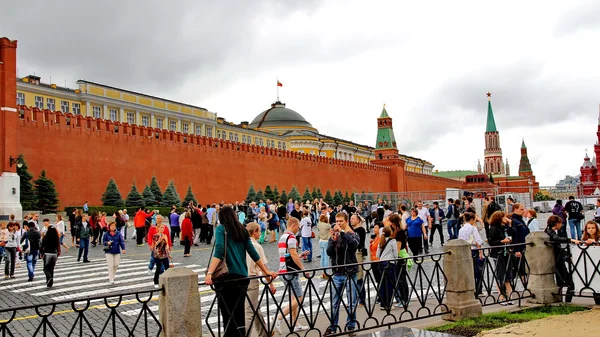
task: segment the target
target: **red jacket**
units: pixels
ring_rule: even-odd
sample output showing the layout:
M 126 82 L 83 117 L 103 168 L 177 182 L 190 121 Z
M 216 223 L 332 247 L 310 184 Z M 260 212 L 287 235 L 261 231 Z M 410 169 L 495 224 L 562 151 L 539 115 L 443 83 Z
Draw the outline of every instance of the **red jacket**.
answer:
M 182 240 L 189 239 L 191 242 L 193 238 L 193 229 L 192 222 L 190 218 L 184 218 L 181 228 L 181 238 Z
M 145 227 L 145 220 L 153 216 L 153 212 L 147 213 L 146 214 L 143 210 L 139 210 L 141 211 L 136 212 L 134 219 L 134 227 L 137 228 Z
M 153 243 L 153 237 L 157 232 L 156 226 L 151 226 L 148 231 L 147 241 L 149 246 L 151 247 Z M 170 246 L 172 246 L 172 243 L 169 231 L 165 226 L 164 232 L 162 232 L 166 235 Z

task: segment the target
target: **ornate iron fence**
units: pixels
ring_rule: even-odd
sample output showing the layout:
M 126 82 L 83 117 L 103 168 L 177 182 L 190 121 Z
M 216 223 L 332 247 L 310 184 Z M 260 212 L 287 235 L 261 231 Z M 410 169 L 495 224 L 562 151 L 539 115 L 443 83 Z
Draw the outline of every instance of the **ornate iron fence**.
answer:
M 475 284 L 475 297 L 480 301 L 483 306 L 498 304 L 504 305 L 511 304 L 515 299 L 520 307 L 522 299 L 533 297 L 532 293 L 528 290 L 529 268 L 527 261 L 526 244 L 512 244 L 494 247 L 486 247 L 472 250 Z M 515 248 L 523 248 L 521 254 L 516 254 Z
M 562 297 L 565 302 L 571 302 L 572 297 L 576 297 L 593 298 L 596 304 L 600 304 L 600 244 L 596 243 L 589 245 L 577 245 L 569 243 L 546 242 L 553 246 L 556 260 L 555 269 L 555 280 L 559 290 L 558 294 Z
M 447 312 L 448 308 L 444 303 L 447 279 L 442 267 L 441 261 L 446 252 L 385 261 L 370 262 L 325 268 L 319 268 L 287 273 L 279 276 L 274 282 L 278 288 L 276 293 L 272 293 L 264 278 L 249 278 L 223 281 L 214 285 L 215 294 L 205 316 L 206 332 L 213 336 L 227 335 L 234 327 L 255 327 L 245 330 L 245 336 L 250 336 L 255 328 L 269 336 L 276 331 L 283 335 L 306 336 L 312 331 L 329 329 L 330 336 L 353 333 L 379 327 L 388 327 L 410 321 L 440 315 Z M 289 315 L 289 308 L 297 308 L 297 314 Z M 240 315 L 236 310 L 245 310 L 245 315 Z M 343 273 L 336 273 L 333 269 L 347 271 Z M 298 325 L 307 324 L 297 330 Z M 277 315 L 282 320 L 277 323 Z M 239 321 L 245 316 L 245 322 Z
M 0 336 L 53 336 L 57 337 L 70 336 L 159 336 L 162 330 L 158 317 L 152 312 L 149 304 L 162 289 L 153 289 L 133 292 L 121 292 L 103 296 L 93 296 L 69 300 L 0 309 Z M 124 308 L 140 310 L 137 315 L 127 316 L 118 311 Z

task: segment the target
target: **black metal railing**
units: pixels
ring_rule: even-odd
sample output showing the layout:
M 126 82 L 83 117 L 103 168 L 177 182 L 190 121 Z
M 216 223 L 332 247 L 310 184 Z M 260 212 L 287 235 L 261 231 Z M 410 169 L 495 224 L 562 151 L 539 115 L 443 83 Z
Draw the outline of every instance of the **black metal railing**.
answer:
M 545 242 L 553 246 L 555 259 L 555 280 L 559 290 L 558 294 L 562 297 L 565 302 L 571 302 L 573 297 L 582 297 L 593 298 L 596 304 L 600 304 L 600 248 L 598 243 L 594 243 L 590 245 L 579 245 L 568 243 Z
M 204 317 L 205 331 L 213 336 L 228 335 L 236 327 L 248 327 L 243 334 L 236 330 L 235 335 L 251 336 L 257 328 L 270 337 L 275 331 L 283 335 L 306 336 L 318 329 L 319 336 L 328 329 L 331 336 L 363 331 L 379 327 L 388 327 L 410 321 L 440 315 L 449 311 L 444 303 L 447 279 L 442 267 L 442 257 L 449 253 L 438 253 L 386 261 L 368 262 L 325 268 L 318 268 L 283 274 L 273 281 L 277 293 L 272 293 L 265 278 L 257 277 L 223 281 L 214 285 L 215 294 Z M 297 313 L 290 317 L 287 307 L 296 308 Z M 294 331 L 297 325 L 303 325 L 303 331 Z M 241 315 L 236 310 L 245 310 L 245 315 Z M 247 291 L 249 285 L 254 291 Z M 282 319 L 278 324 L 277 315 Z M 340 269 L 347 272 L 336 273 Z M 297 281 L 301 284 L 298 290 Z
M 520 307 L 522 299 L 533 297 L 533 295 L 528 288 L 528 283 L 530 271 L 527 259 L 526 244 L 512 244 L 508 245 L 481 248 L 472 250 L 475 284 L 475 297 L 480 301 L 483 306 L 498 304 L 506 305 L 516 301 Z
M 102 296 L 93 296 L 74 299 L 0 309 L 0 336 L 53 336 L 57 337 L 70 336 L 159 336 L 163 330 L 158 318 L 153 312 L 148 304 L 157 296 L 162 289 L 152 289 L 132 292 L 120 292 Z M 124 315 L 122 310 L 134 311 L 134 315 Z

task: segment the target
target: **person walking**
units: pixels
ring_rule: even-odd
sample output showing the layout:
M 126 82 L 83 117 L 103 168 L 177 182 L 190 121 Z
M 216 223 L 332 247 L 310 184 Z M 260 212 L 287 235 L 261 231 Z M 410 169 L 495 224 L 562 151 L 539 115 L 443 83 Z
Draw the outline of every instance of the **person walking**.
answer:
M 390 226 L 386 226 L 382 230 L 383 237 L 380 239 L 377 251 L 377 258 L 381 261 L 379 265 L 379 269 L 381 273 L 381 284 L 379 289 L 380 309 L 389 311 L 392 307 L 394 290 L 397 277 L 396 276 L 396 265 L 399 254 L 398 251 L 398 247 Z
M 201 240 L 202 217 L 202 213 L 200 208 L 195 206 L 191 202 L 191 220 L 193 228 L 194 236 L 192 241 L 194 246 L 198 246 Z
M 124 225 L 121 232 L 122 236 L 125 241 L 127 240 L 127 229 L 129 226 L 129 216 L 127 212 L 127 209 L 123 209 L 123 216 L 122 218 L 124 222 Z
M 171 236 L 173 240 L 177 237 L 181 242 L 180 232 L 181 230 L 179 222 L 179 215 L 176 208 L 172 208 L 169 217 L 169 221 L 171 229 Z
M 336 333 L 338 325 L 339 313 L 341 298 L 345 288 L 348 297 L 344 307 L 346 308 L 347 315 L 346 326 L 342 330 L 347 331 L 349 336 L 354 336 L 356 327 L 356 316 L 357 298 L 358 292 L 356 287 L 357 283 L 357 278 L 358 266 L 339 268 L 334 267 L 338 266 L 357 263 L 356 257 L 356 253 L 359 243 L 359 238 L 349 225 L 348 216 L 344 211 L 336 214 L 336 223 L 333 228 L 333 232 L 328 244 L 327 252 L 329 256 L 332 256 L 333 274 L 330 291 L 332 295 L 332 311 L 330 319 L 330 324 L 325 332 L 324 336 L 328 336 Z
M 327 215 L 321 214 L 319 218 L 319 223 L 318 221 L 317 227 L 319 235 L 319 245 L 321 257 L 320 260 L 320 267 L 325 268 L 329 267 L 330 262 L 330 258 L 327 254 L 327 247 L 329 239 L 331 236 L 331 227 L 329 223 L 328 224 L 328 219 Z M 323 271 L 322 278 L 327 279 L 327 275 L 324 269 Z
M 180 239 L 184 245 L 184 257 L 189 257 L 191 256 L 190 252 L 191 246 L 193 239 L 193 224 L 192 224 L 190 211 L 186 211 L 184 216 L 185 217 L 181 225 L 181 235 Z
M 3 258 L 5 258 L 6 254 L 6 252 L 5 247 L 8 242 L 10 233 L 7 227 L 7 223 L 5 222 L 1 222 L 0 225 L 0 262 L 1 264 Z
M 214 286 L 225 330 L 222 336 L 246 336 L 245 325 L 245 299 L 249 283 L 248 279 L 235 282 L 220 282 L 230 280 L 248 277 L 248 269 L 245 256 L 247 252 L 270 282 L 278 274 L 269 270 L 260 258 L 260 256 L 252 244 L 249 234 L 237 218 L 233 209 L 229 206 L 224 206 L 219 213 L 220 225 L 216 227 L 215 232 L 214 252 L 206 273 L 205 284 Z M 227 266 L 229 273 L 213 283 L 212 275 L 219 264 L 223 259 Z
M 302 239 L 302 247 L 303 251 L 307 251 L 308 252 L 303 262 L 312 262 L 312 234 L 313 236 L 312 228 L 312 224 L 309 210 L 304 208 L 302 216 L 302 220 L 300 222 L 300 227 Z
M 424 222 L 418 215 L 418 211 L 416 208 L 412 208 L 410 212 L 410 217 L 406 219 L 407 226 L 408 240 L 408 245 L 411 251 L 413 256 L 418 256 L 423 252 L 422 239 L 423 236 L 427 239 L 426 231 Z
M 153 246 L 154 248 L 154 239 L 155 235 L 158 231 L 158 224 L 162 224 L 163 218 L 161 215 L 157 215 L 155 219 L 156 223 L 150 226 L 148 230 L 148 234 L 146 240 L 151 253 L 150 255 L 150 259 L 148 267 L 148 275 L 156 274 L 153 271 L 155 265 L 157 265 L 157 268 L 162 268 L 163 266 L 157 263 L 155 256 Z M 164 228 L 164 234 L 172 247 L 172 241 L 170 237 L 169 231 Z M 161 271 L 162 272 L 165 270 Z
M 145 235 L 145 231 L 146 219 L 150 218 L 154 215 L 152 213 L 148 213 L 144 211 L 143 207 L 139 207 L 134 217 L 134 225 L 135 229 L 136 241 L 137 246 L 144 246 L 143 242 Z
M 27 265 L 28 275 L 28 281 L 30 282 L 34 280 L 34 272 L 39 253 L 41 236 L 39 231 L 36 229 L 35 225 L 31 223 L 28 223 L 24 225 L 25 234 L 21 239 L 22 248 L 25 256 Z
M 54 271 L 56 263 L 58 258 L 61 254 L 61 247 L 60 243 L 59 234 L 55 227 L 51 224 L 47 229 L 46 233 L 43 238 L 41 242 L 40 251 L 40 255 L 43 259 L 44 265 L 43 270 L 46 277 L 46 284 L 48 288 L 52 287 L 53 283 Z
M 267 326 L 261 310 L 259 306 L 259 293 L 260 281 L 257 277 L 251 280 L 248 286 L 247 295 L 248 298 L 245 312 L 246 316 L 246 329 L 249 331 L 253 325 L 259 337 L 270 337 L 264 327 Z M 252 245 L 259 255 L 261 261 L 266 264 L 268 263 L 263 248 L 257 241 L 261 234 L 259 225 L 255 222 L 251 222 L 246 227 L 251 239 Z M 261 269 L 253 260 L 247 252 L 246 255 L 246 261 L 248 268 L 248 276 L 251 278 L 263 275 Z M 275 294 L 276 289 L 273 283 L 269 283 L 269 287 L 272 294 Z
M 104 233 L 102 241 L 104 246 L 105 246 L 104 250 L 107 262 L 108 272 L 108 279 L 110 284 L 114 284 L 116 275 L 120 262 L 120 257 L 121 253 L 126 255 L 125 243 L 120 231 L 117 230 L 116 222 L 110 222 L 108 231 Z
M 69 248 L 68 247 L 64 242 L 64 239 L 66 235 L 65 233 L 66 227 L 61 214 L 57 214 L 57 223 L 55 224 L 55 228 L 56 228 L 59 234 L 59 241 L 61 245 L 61 246 L 65 248 L 65 253 L 67 253 Z
M 78 258 L 77 260 L 79 263 L 83 254 L 83 263 L 89 263 L 88 255 L 91 233 L 92 235 L 91 229 L 88 223 L 88 217 L 87 213 L 82 214 L 82 218 L 78 232 L 78 236 L 77 241 L 79 244 Z
M 449 240 L 457 239 L 458 235 L 458 218 L 455 214 L 455 212 L 458 213 L 458 212 L 455 205 L 454 204 L 454 199 L 449 197 L 448 202 L 448 207 L 446 216 L 447 220 L 447 229 L 449 237 Z
M 165 225 L 161 223 L 157 222 L 156 227 L 156 232 L 152 238 L 152 250 L 154 258 L 156 265 L 156 270 L 154 276 L 154 283 L 155 287 L 158 287 L 159 281 L 159 276 L 165 271 L 169 268 L 169 259 L 171 258 L 170 254 L 172 247 L 170 241 L 168 237 L 165 233 Z
M 436 230 L 438 231 L 441 244 L 441 246 L 444 246 L 444 237 L 442 227 L 442 223 L 445 215 L 443 210 L 439 206 L 439 204 L 436 200 L 433 204 L 433 208 L 429 209 L 430 216 L 431 222 L 430 228 L 429 245 L 433 247 L 433 242 Z
M 571 237 L 572 239 L 581 240 L 582 236 L 581 221 L 585 219 L 584 210 L 582 204 L 578 201 L 576 201 L 574 196 L 569 196 L 569 201 L 565 205 L 564 210 L 568 215 L 568 222 L 569 224 Z
M 5 264 L 5 279 L 14 278 L 14 273 L 17 255 L 17 249 L 19 246 L 19 237 L 16 231 L 17 227 L 19 224 L 15 222 L 9 222 L 7 228 L 8 234 L 4 248 L 6 253 Z

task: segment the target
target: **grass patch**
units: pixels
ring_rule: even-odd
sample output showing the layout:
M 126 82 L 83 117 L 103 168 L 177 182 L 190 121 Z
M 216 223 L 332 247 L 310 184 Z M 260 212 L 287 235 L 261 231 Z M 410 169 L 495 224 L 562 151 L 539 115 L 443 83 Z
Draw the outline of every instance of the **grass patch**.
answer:
M 583 311 L 589 309 L 584 307 L 571 305 L 559 305 L 555 306 L 543 306 L 525 309 L 520 311 L 512 312 L 501 312 L 486 314 L 479 317 L 462 320 L 437 327 L 429 328 L 428 330 L 446 333 L 461 336 L 470 337 L 475 336 L 482 331 L 494 329 L 515 323 L 519 323 L 544 318 L 551 316 L 569 314 L 574 312 Z

